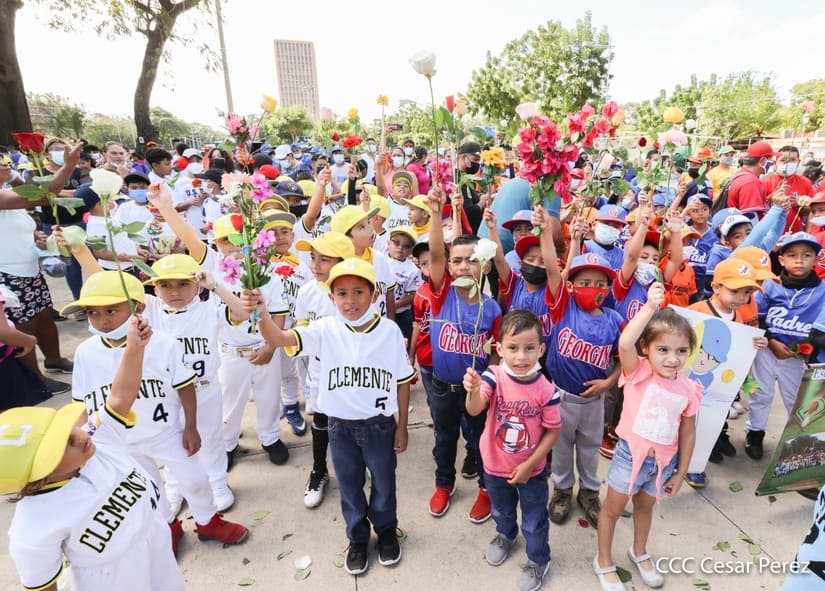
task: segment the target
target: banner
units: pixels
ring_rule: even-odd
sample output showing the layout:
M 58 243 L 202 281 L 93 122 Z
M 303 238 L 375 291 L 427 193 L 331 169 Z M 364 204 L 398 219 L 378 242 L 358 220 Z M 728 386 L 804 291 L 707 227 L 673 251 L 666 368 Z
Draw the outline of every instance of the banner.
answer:
M 688 473 L 704 473 L 710 453 L 727 418 L 730 406 L 748 374 L 756 353 L 752 343 L 754 337 L 765 335 L 763 330 L 683 308 L 670 306 L 688 320 L 696 333 L 698 346 L 687 361 L 685 371 L 691 379 L 704 385 L 702 404 L 696 419 L 696 442 Z
M 818 488 L 825 484 L 825 364 L 813 364 L 806 368 L 791 415 L 777 445 L 775 452 L 756 491 L 757 496 L 811 488 Z

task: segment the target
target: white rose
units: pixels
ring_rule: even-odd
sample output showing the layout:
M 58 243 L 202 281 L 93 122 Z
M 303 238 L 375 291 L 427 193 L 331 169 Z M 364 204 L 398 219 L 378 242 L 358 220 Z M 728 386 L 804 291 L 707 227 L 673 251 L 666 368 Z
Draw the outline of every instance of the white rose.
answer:
M 92 179 L 91 188 L 101 199 L 111 197 L 118 194 L 121 190 L 123 185 L 123 179 L 116 173 L 103 169 L 93 169 L 90 173 Z
M 526 102 L 518 105 L 515 110 L 518 116 L 523 120 L 528 120 L 537 114 L 537 104 L 533 102 Z
M 493 259 L 497 250 L 497 244 L 491 240 L 486 238 L 481 238 L 475 246 L 471 260 L 477 260 L 483 264 Z
M 691 119 L 687 119 L 684 124 L 687 131 L 691 131 L 693 130 L 697 127 L 697 123 L 695 120 Z
M 420 50 L 413 55 L 409 60 L 409 62 L 417 73 L 421 74 L 427 77 L 432 77 L 435 73 L 436 57 L 434 53 L 426 50 Z

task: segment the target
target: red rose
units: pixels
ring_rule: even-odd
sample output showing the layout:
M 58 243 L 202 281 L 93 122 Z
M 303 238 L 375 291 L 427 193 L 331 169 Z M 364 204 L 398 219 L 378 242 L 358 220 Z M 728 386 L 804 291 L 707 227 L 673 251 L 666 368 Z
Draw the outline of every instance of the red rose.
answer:
M 295 274 L 294 268 L 290 265 L 283 265 L 275 269 L 275 274 L 285 277 L 290 277 Z
M 172 161 L 172 164 L 174 169 L 178 171 L 184 170 L 188 166 L 189 162 L 187 158 L 181 156 Z
M 243 224 L 243 217 L 238 214 L 232 214 L 230 220 L 233 227 L 236 231 L 241 231 Z
M 809 356 L 814 352 L 814 346 L 810 343 L 800 343 L 798 346 L 797 351 L 800 355 Z
M 35 132 L 12 132 L 11 134 L 14 140 L 19 146 L 20 150 L 25 153 L 42 153 L 45 149 L 45 142 L 43 134 Z
M 331 139 L 336 142 L 340 140 L 340 135 L 336 132 L 331 135 Z
M 638 141 L 638 146 L 643 148 L 644 147 L 646 146 L 647 142 L 646 138 L 645 137 L 641 137 Z
M 660 144 L 657 140 L 653 145 L 654 149 L 660 149 Z
M 610 119 L 617 113 L 619 109 L 617 104 L 614 100 L 603 106 L 602 112 L 603 118 Z
M 192 181 L 192 186 L 196 188 L 201 186 L 202 184 L 202 180 L 199 178 L 197 178 Z
M 451 114 L 454 110 L 455 106 L 455 99 L 453 95 L 446 96 L 445 103 L 446 108 Z

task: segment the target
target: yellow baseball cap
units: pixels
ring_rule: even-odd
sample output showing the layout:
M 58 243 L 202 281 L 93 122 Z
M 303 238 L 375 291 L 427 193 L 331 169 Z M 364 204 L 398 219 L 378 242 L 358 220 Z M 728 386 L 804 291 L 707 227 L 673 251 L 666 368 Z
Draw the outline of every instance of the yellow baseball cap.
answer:
M 286 175 L 281 175 L 273 179 L 278 183 L 288 181 L 293 182 L 292 178 Z
M 212 228 L 214 240 L 217 240 L 227 238 L 231 235 L 238 235 L 239 233 L 235 228 L 232 222 L 232 216 L 241 214 L 229 214 L 221 217 L 214 221 Z
M 375 216 L 378 212 L 378 208 L 373 208 L 369 211 L 366 211 L 361 207 L 353 205 L 347 205 L 334 214 L 331 220 L 330 226 L 331 230 L 345 234 L 356 225 L 363 220 Z
M 305 196 L 309 197 L 313 195 L 316 187 L 316 185 L 314 181 L 307 179 L 297 181 L 297 183 L 301 188 Z
M 718 283 L 729 289 L 738 289 L 746 287 L 753 287 L 762 292 L 762 289 L 757 282 L 754 268 L 748 262 L 734 257 L 722 261 L 716 266 L 713 272 L 713 283 Z
M 331 289 L 335 280 L 343 276 L 353 276 L 360 277 L 366 280 L 375 288 L 376 284 L 376 279 L 373 266 L 364 259 L 356 257 L 352 257 L 338 263 L 331 269 L 326 285 Z
M 105 306 L 125 302 L 129 299 L 143 303 L 144 299 L 144 290 L 140 280 L 128 273 L 122 273 L 128 295 L 124 294 L 123 285 L 117 271 L 101 271 L 90 276 L 84 283 L 81 289 L 79 299 L 65 306 L 60 312 L 64 316 L 83 310 L 88 306 Z
M 351 258 L 355 256 L 354 247 L 351 240 L 343 234 L 333 231 L 329 231 L 311 240 L 301 239 L 296 242 L 295 246 L 298 251 L 309 252 L 307 251 L 315 250 L 322 255 L 327 256 L 345 259 Z
M 395 234 L 400 233 L 404 234 L 412 240 L 413 245 L 417 244 L 418 238 L 418 234 L 412 226 L 406 225 L 401 226 L 397 226 L 391 229 L 390 236 Z
M 285 227 L 291 229 L 293 228 L 296 222 L 296 218 L 293 213 L 270 210 L 262 213 L 264 224 L 262 231 L 269 230 L 278 227 Z
M 767 280 L 779 281 L 779 278 L 772 272 L 770 258 L 767 252 L 760 248 L 755 246 L 747 246 L 735 250 L 732 255 L 732 258 L 743 260 L 750 264 L 754 268 L 755 274 L 756 281 Z
M 73 402 L 58 410 L 44 407 L 18 407 L 0 413 L 0 494 L 8 494 L 20 492 L 27 484 L 43 479 L 52 473 L 62 460 L 71 431 L 85 411 L 85 405 L 80 402 Z
M 289 206 L 286 200 L 282 196 L 274 194 L 262 201 L 258 206 L 259 211 L 263 211 L 269 209 L 276 208 L 286 212 L 290 211 L 289 210 Z
M 144 282 L 144 285 L 153 285 L 162 280 L 182 279 L 195 281 L 195 273 L 200 270 L 200 266 L 191 256 L 182 254 L 170 254 L 158 260 L 152 265 L 152 269 L 157 275 Z
M 370 207 L 378 209 L 377 215 L 385 219 L 389 219 L 391 212 L 391 207 L 388 199 L 380 195 L 370 193 Z
M 363 188 L 369 192 L 371 196 L 374 196 L 378 195 L 378 188 L 373 184 L 364 182 L 362 185 Z
M 427 202 L 427 195 L 420 194 L 410 199 L 401 199 L 400 201 L 401 203 L 410 207 L 415 207 L 423 210 L 429 214 L 431 211 L 429 206 Z

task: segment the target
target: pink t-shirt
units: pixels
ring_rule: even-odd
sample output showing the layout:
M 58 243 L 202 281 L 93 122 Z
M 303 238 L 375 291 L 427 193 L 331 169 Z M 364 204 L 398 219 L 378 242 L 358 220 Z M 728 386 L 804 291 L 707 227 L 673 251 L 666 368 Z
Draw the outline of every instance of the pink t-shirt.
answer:
M 495 476 L 509 478 L 515 468 L 531 456 L 546 430 L 560 428 L 560 397 L 550 382 L 540 373 L 532 381 L 524 382 L 514 379 L 503 371 L 500 366 L 489 366 L 482 375 L 481 394 L 489 402 L 486 421 L 479 445 L 485 471 Z M 530 476 L 535 476 L 541 473 L 547 462 L 543 459 Z
M 650 449 L 654 451 L 658 466 L 657 489 L 661 488 L 661 473 L 678 451 L 678 435 L 682 417 L 692 416 L 697 413 L 701 403 L 703 387 L 680 373 L 674 381 L 655 375 L 647 358 L 640 358 L 636 370 L 629 375 L 621 374 L 618 385 L 624 387 L 624 400 L 622 412 L 616 433 L 627 442 L 633 459 L 630 481 L 632 486 L 644 460 Z M 660 496 L 657 492 L 657 502 Z

